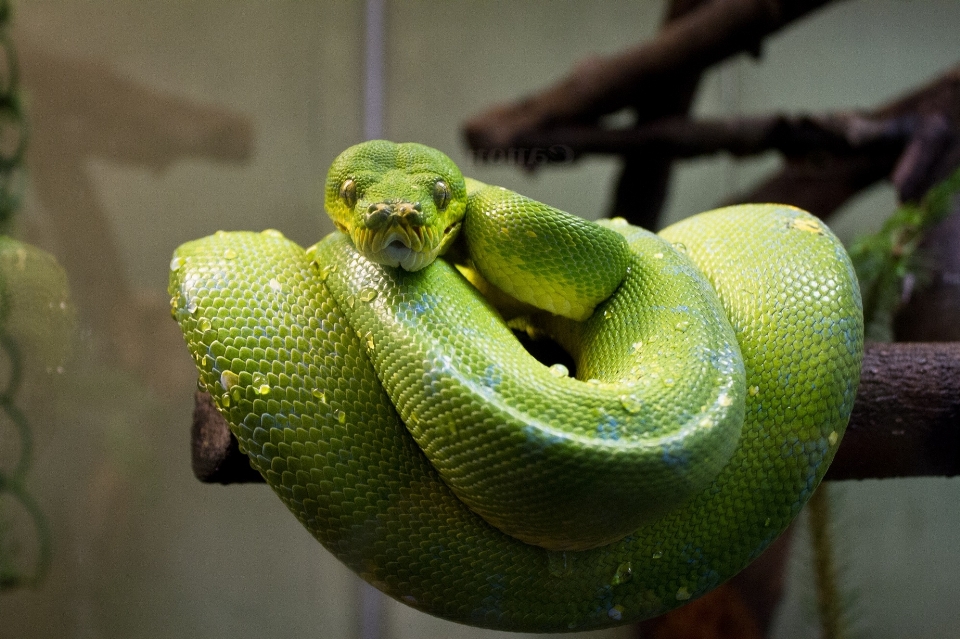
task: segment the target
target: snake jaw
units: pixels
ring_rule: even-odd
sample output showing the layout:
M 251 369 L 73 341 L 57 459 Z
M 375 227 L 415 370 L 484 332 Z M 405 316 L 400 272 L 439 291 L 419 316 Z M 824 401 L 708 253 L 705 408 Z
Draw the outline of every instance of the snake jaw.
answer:
M 401 269 L 412 272 L 420 270 L 435 260 L 447 243 L 430 227 L 404 224 L 401 220 L 386 227 L 374 230 L 364 227 L 357 227 L 352 235 L 355 246 L 360 253 L 369 260 L 382 265 Z
M 423 256 L 422 249 L 422 241 L 418 236 L 415 229 L 407 229 L 397 228 L 388 232 L 381 243 L 380 255 L 390 262 L 380 262 L 394 267 L 398 266 L 408 271 L 418 270 L 424 266 L 423 260 L 417 258 Z

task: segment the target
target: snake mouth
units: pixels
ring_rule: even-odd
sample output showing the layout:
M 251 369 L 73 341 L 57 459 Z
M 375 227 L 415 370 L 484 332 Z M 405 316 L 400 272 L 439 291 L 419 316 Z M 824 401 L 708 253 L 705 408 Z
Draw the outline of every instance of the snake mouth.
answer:
M 405 270 L 415 270 L 418 252 L 412 248 L 406 238 L 400 237 L 393 237 L 395 238 L 386 240 L 381 252 L 389 261 L 389 266 L 399 266 Z
M 358 251 L 368 259 L 381 265 L 401 268 L 407 271 L 417 271 L 428 265 L 438 256 L 442 244 L 436 233 L 429 227 L 396 223 L 384 229 L 357 228 L 353 235 L 354 243 Z

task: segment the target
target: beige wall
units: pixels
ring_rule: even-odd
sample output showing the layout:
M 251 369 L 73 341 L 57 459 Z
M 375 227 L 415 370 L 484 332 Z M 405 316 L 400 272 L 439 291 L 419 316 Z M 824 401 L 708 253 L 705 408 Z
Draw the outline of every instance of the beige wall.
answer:
M 305 245 L 332 230 L 319 205 L 320 185 L 327 166 L 340 150 L 361 139 L 363 2 L 34 0 L 18 3 L 14 21 L 35 128 L 31 151 L 31 185 L 19 232 L 57 254 L 68 269 L 86 323 L 73 368 L 58 383 L 57 399 L 35 426 L 39 450 L 33 478 L 57 536 L 55 567 L 43 589 L 0 598 L 0 637 L 130 637 L 356 636 L 358 580 L 318 546 L 265 488 L 200 486 L 189 473 L 187 440 L 194 377 L 163 297 L 171 251 L 181 242 L 221 229 L 277 228 Z M 656 32 L 662 1 L 397 2 L 387 2 L 387 137 L 436 145 L 460 162 L 466 172 L 593 219 L 603 214 L 617 169 L 613 160 L 595 159 L 529 176 L 507 167 L 482 167 L 470 161 L 459 136 L 461 121 L 492 103 L 517 98 L 560 77 L 585 55 L 617 51 Z M 769 41 L 760 62 L 738 57 L 707 76 L 696 106 L 700 114 L 818 111 L 873 106 L 957 63 L 960 4 L 952 0 L 849 0 Z M 855 612 L 870 637 L 940 637 L 944 628 L 960 629 L 957 538 L 960 483 L 955 479 L 842 485 L 841 545 L 851 588 L 861 593 Z M 695 213 L 750 184 L 778 161 L 768 157 L 738 164 L 720 157 L 688 163 L 678 173 L 669 203 L 669 220 Z M 451 625 L 388 601 L 383 637 L 394 639 L 501 636 Z M 778 637 L 801 637 L 811 615 L 802 550 L 796 554 L 790 596 L 779 621 Z M 844 238 L 877 225 L 895 204 L 891 191 L 881 186 L 850 207 L 835 225 Z M 625 637 L 616 630 L 593 637 Z

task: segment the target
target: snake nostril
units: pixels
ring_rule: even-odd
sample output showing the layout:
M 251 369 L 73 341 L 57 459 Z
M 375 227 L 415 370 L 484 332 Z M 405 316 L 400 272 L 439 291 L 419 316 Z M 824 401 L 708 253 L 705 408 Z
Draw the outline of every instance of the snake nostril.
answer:
M 399 204 L 397 208 L 397 214 L 404 219 L 406 223 L 417 226 L 422 225 L 424 221 L 419 202 L 414 204 L 406 203 Z
M 368 213 L 365 218 L 364 222 L 368 228 L 377 228 L 383 225 L 389 218 L 393 211 L 391 205 L 384 203 L 377 203 L 368 207 Z

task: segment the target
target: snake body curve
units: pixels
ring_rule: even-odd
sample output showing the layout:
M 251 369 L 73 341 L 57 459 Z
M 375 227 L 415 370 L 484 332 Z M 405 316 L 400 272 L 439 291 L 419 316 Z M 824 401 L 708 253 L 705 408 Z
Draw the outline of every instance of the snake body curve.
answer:
M 306 251 L 275 231 L 218 234 L 180 246 L 171 262 L 171 307 L 198 367 L 201 384 L 213 395 L 245 453 L 292 512 L 331 552 L 374 586 L 413 607 L 462 623 L 517 631 L 562 632 L 615 625 L 661 614 L 709 591 L 744 567 L 784 530 L 819 483 L 841 439 L 856 393 L 863 342 L 862 311 L 855 276 L 842 246 L 819 220 L 795 208 L 765 204 L 731 207 L 689 218 L 656 236 L 618 221 L 586 223 L 505 190 L 466 180 L 445 156 L 425 147 L 377 142 L 344 153 L 329 171 L 327 206 L 341 230 Z M 450 262 L 433 259 L 449 249 L 480 288 L 496 286 L 529 310 L 510 324 L 549 335 L 575 357 L 578 380 L 534 360 L 513 340 L 506 322 Z M 563 284 L 552 294 L 549 283 L 581 269 L 590 285 Z M 382 231 L 358 237 L 347 215 Z M 554 247 L 564 257 L 522 247 Z M 620 271 L 612 278 L 602 273 L 605 263 Z M 408 249 L 435 253 L 423 261 Z M 447 235 L 463 233 L 465 249 Z

